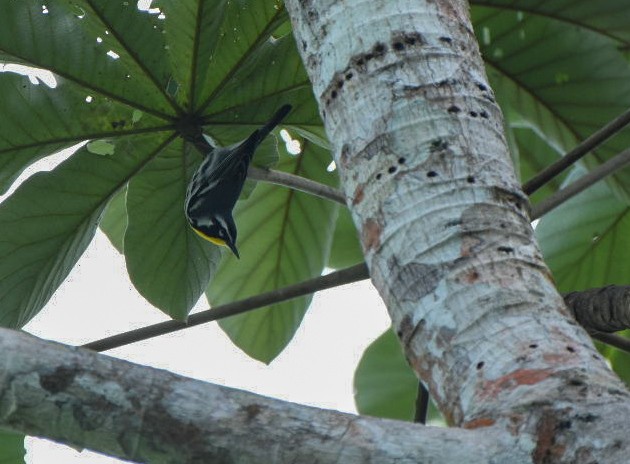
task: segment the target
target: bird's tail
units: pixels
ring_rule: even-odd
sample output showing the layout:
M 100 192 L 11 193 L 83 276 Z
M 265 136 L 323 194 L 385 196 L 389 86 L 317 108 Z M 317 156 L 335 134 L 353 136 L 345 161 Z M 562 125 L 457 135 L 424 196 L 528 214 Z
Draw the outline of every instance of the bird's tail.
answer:
M 282 106 L 269 120 L 266 124 L 251 134 L 251 135 L 246 141 L 246 143 L 253 143 L 255 146 L 261 143 L 264 139 L 286 116 L 291 110 L 292 106 L 287 104 Z

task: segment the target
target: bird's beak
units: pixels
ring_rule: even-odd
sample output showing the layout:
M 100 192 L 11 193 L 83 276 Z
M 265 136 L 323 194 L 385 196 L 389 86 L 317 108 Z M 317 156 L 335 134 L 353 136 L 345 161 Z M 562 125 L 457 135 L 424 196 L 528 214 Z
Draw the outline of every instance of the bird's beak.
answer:
M 236 257 L 238 259 L 240 259 L 240 256 L 235 244 L 231 242 L 226 242 L 227 246 L 229 247 Z

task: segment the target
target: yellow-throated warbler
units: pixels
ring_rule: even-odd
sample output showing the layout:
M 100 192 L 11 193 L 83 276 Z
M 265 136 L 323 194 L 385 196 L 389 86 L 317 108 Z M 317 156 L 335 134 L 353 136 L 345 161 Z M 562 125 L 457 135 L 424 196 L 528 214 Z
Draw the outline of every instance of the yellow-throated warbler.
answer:
M 239 255 L 236 245 L 237 229 L 232 215 L 232 211 L 241 192 L 247 176 L 248 168 L 257 147 L 264 139 L 291 110 L 291 105 L 284 105 L 274 114 L 266 124 L 251 134 L 248 138 L 241 142 L 227 147 L 209 147 L 210 150 L 193 176 L 187 190 L 185 205 L 185 214 L 194 231 L 203 238 L 215 244 L 229 247 L 238 259 Z

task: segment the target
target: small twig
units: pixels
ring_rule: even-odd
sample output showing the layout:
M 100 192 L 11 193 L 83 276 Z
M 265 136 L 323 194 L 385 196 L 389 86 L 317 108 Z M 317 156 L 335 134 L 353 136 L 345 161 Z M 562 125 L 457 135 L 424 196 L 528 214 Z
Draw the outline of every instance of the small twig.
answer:
M 603 143 L 630 123 L 630 110 L 628 110 L 594 133 L 560 159 L 546 168 L 523 185 L 523 191 L 530 196 L 541 187 L 563 171 L 572 165 L 588 153 Z
M 424 386 L 422 382 L 418 379 L 418 388 L 416 400 L 416 407 L 415 411 L 414 422 L 424 424 L 426 424 L 427 420 L 428 413 L 429 399 L 430 398 L 428 390 Z
M 306 178 L 289 173 L 250 166 L 248 172 L 248 178 L 254 180 L 264 181 L 302 191 L 308 193 L 346 205 L 345 197 L 341 191 L 332 187 L 322 184 Z
M 600 333 L 591 334 L 592 338 L 594 338 L 602 342 L 612 346 L 620 350 L 630 353 L 630 339 L 614 334 L 609 333 L 605 333 L 599 332 Z
M 558 191 L 536 205 L 532 208 L 531 219 L 537 219 L 553 209 L 597 182 L 607 176 L 615 172 L 630 162 L 630 149 L 623 151 L 591 171 L 566 187 Z
M 365 262 L 357 265 L 337 271 L 299 283 L 261 294 L 242 300 L 230 303 L 190 315 L 187 322 L 167 321 L 147 326 L 88 343 L 81 347 L 97 351 L 104 351 L 180 330 L 245 312 L 322 290 L 366 279 L 370 276 Z

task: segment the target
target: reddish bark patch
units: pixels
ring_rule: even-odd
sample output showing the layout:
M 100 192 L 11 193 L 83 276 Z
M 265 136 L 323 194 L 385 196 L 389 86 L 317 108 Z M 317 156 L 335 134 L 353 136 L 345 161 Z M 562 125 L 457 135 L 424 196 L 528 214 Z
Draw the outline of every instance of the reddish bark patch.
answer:
M 478 272 L 477 271 L 473 269 L 468 272 L 464 275 L 464 281 L 469 284 L 472 284 L 478 281 L 480 276 Z
M 537 441 L 535 449 L 532 456 L 535 463 L 547 463 L 562 462 L 566 448 L 566 446 L 556 442 L 556 435 L 560 427 L 557 419 L 554 413 L 550 411 L 546 411 L 542 416 L 538 424 L 536 432 Z
M 496 421 L 494 419 L 490 418 L 479 418 L 468 422 L 463 425 L 463 428 L 468 429 L 475 429 L 479 428 L 488 427 L 494 425 Z
M 510 373 L 495 380 L 484 382 L 482 396 L 488 398 L 496 398 L 503 390 L 511 390 L 523 385 L 534 385 L 546 379 L 552 375 L 553 371 L 549 369 L 521 369 Z
M 353 196 L 353 205 L 356 205 L 363 201 L 364 197 L 364 187 L 360 184 L 356 189 Z
M 574 359 L 574 356 L 571 356 L 564 353 L 543 353 L 543 358 L 547 363 L 557 365 L 565 365 L 569 363 L 571 359 Z
M 362 233 L 362 241 L 366 250 L 372 250 L 377 249 L 381 246 L 380 237 L 382 230 L 380 225 L 377 221 L 372 218 L 368 218 L 363 224 Z

